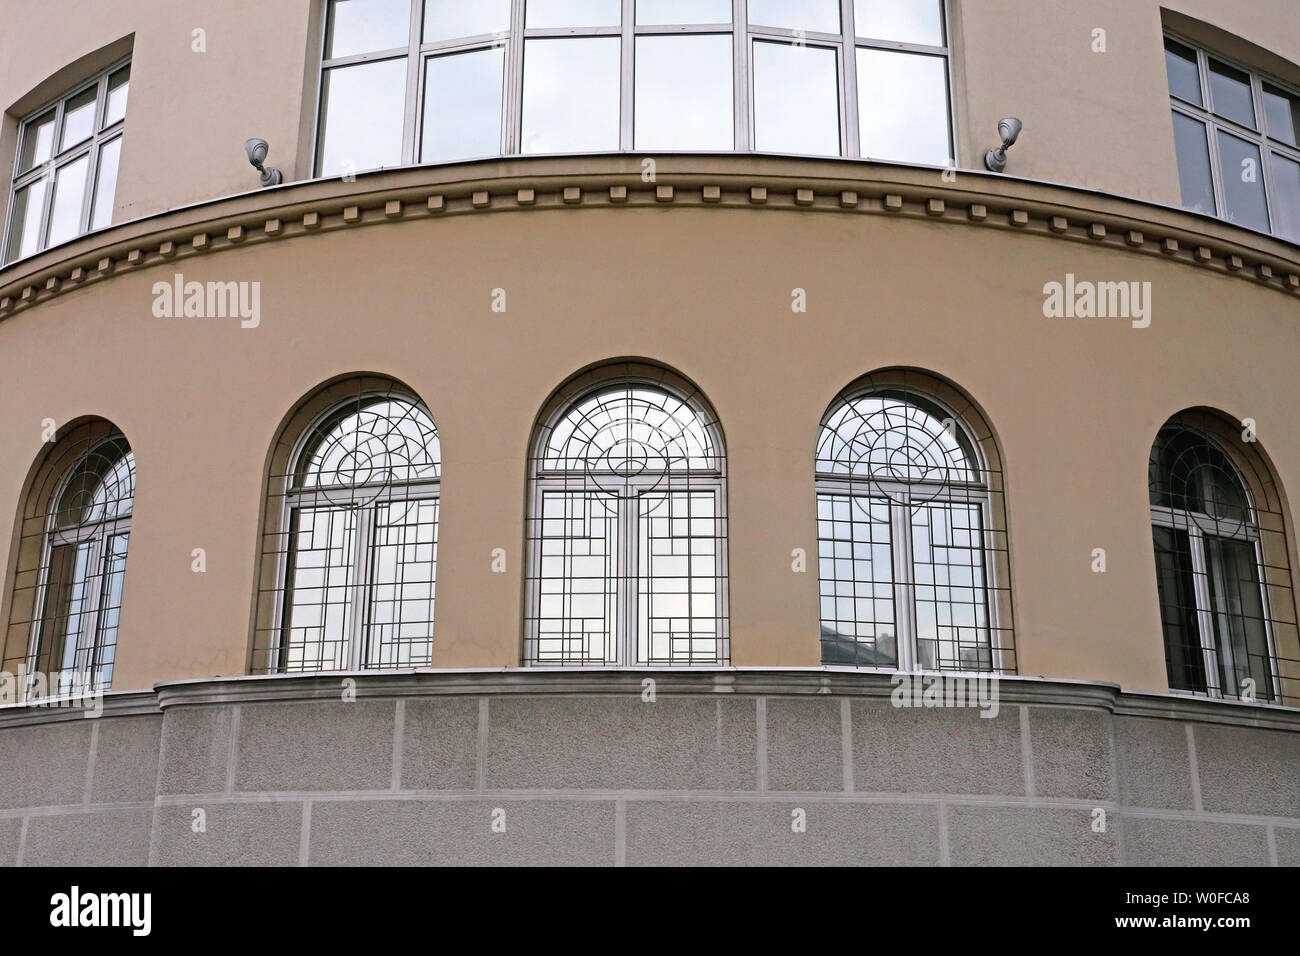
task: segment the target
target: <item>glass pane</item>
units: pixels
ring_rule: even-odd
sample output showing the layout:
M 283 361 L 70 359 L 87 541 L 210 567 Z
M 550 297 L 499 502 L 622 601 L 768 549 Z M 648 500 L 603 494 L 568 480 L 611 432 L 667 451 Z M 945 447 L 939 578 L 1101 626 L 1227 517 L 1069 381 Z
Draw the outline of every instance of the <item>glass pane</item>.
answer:
M 427 666 L 431 664 L 435 600 L 438 501 L 431 499 L 377 505 L 372 556 L 371 598 L 367 626 L 366 667 L 400 667 Z
M 526 28 L 568 28 L 618 26 L 621 22 L 621 0 L 526 0 Z
M 504 46 L 460 54 L 432 57 L 426 64 L 424 108 L 420 162 L 438 162 L 501 154 L 501 117 L 504 68 Z
M 640 25 L 681 24 L 725 24 L 731 22 L 732 5 L 731 0 L 636 0 L 636 22 Z
M 1170 92 L 1181 99 L 1199 106 L 1203 105 L 1197 57 L 1196 52 L 1171 40 L 1165 39 L 1165 60 Z
M 1209 62 L 1211 94 L 1214 112 L 1218 115 L 1227 118 L 1247 127 L 1255 128 L 1255 117 L 1249 76 L 1245 73 L 1211 58 Z
M 942 57 L 859 48 L 857 52 L 861 154 L 865 157 L 946 166 L 951 160 L 946 65 Z
M 1274 138 L 1292 145 L 1300 145 L 1300 98 L 1265 84 L 1263 88 L 1263 93 L 1268 133 Z
M 748 20 L 750 24 L 794 30 L 801 30 L 805 32 L 837 33 L 841 31 L 840 21 L 839 0 L 748 0 Z
M 129 90 L 130 67 L 128 65 L 110 76 L 109 81 L 103 128 L 107 127 L 123 119 L 125 115 Z
M 111 223 L 122 139 L 118 137 L 107 144 L 100 149 L 98 170 L 90 225 L 90 229 L 99 229 Z
M 342 669 L 348 666 L 348 630 L 353 588 L 356 514 L 354 508 L 298 508 L 292 512 L 289 535 L 290 551 L 286 575 L 286 595 L 284 617 L 283 669 L 287 671 Z
M 817 503 L 822 663 L 827 664 L 894 667 L 898 664 L 890 516 L 889 502 L 860 496 L 818 494 Z
M 44 214 L 48 180 L 41 179 L 16 192 L 10 222 L 10 230 L 5 261 L 10 261 L 33 254 L 39 250 L 39 235 Z
M 80 222 L 90 157 L 86 155 L 60 168 L 56 173 L 52 214 L 46 246 L 52 246 L 77 236 L 81 231 Z
M 128 534 L 124 533 L 111 536 L 105 542 L 105 552 L 99 611 L 93 659 L 85 662 L 84 666 L 93 672 L 87 675 L 91 686 L 108 687 L 111 681 L 118 632 L 128 545 Z
M 94 123 L 98 85 L 88 88 L 67 101 L 64 110 L 64 121 L 59 150 L 63 151 L 82 142 L 91 136 L 94 130 Z
M 581 38 L 527 40 L 524 56 L 522 146 L 523 153 L 575 152 L 618 149 L 620 139 L 620 40 L 616 38 Z
M 978 505 L 939 502 L 912 508 L 911 520 L 918 664 L 922 670 L 957 670 L 980 671 L 992 669 L 991 639 L 988 624 L 984 570 L 982 516 Z
M 19 158 L 17 173 L 25 172 L 34 166 L 47 161 L 53 154 L 53 143 L 55 116 L 55 111 L 51 110 L 30 122 L 24 128 L 22 148 Z
M 320 143 L 318 154 L 318 175 L 323 176 L 401 164 L 406 75 L 406 57 L 327 70 L 323 77 Z
M 1223 215 L 1231 222 L 1262 231 L 1269 231 L 1269 222 L 1258 147 L 1239 138 L 1217 130 L 1226 210 Z
M 423 42 L 428 43 L 458 38 L 505 32 L 509 30 L 511 0 L 475 0 L 471 4 L 461 0 L 426 0 L 423 28 Z
M 1180 181 L 1182 204 L 1184 208 L 1213 216 L 1216 211 L 1205 125 L 1176 111 L 1173 115 L 1173 125 Z
M 944 45 L 942 0 L 854 0 L 855 33 L 859 37 L 938 46 Z
M 52 547 L 47 580 L 37 659 L 40 669 L 50 672 L 73 672 L 84 661 L 78 661 L 78 652 L 81 648 L 82 633 L 88 626 L 86 619 L 90 614 L 91 556 L 92 546 L 90 542 Z
M 1274 210 L 1276 214 L 1275 232 L 1293 242 L 1300 243 L 1300 164 L 1275 153 L 1271 153 Z
M 533 612 L 538 641 L 532 655 L 537 663 L 617 663 L 619 522 L 617 496 L 596 492 L 544 492 L 539 513 L 533 520 L 538 530 L 539 567 L 535 568 L 537 604 Z
M 755 143 L 757 149 L 764 151 L 819 155 L 840 155 L 839 105 L 836 52 L 832 49 L 770 42 L 754 42 L 753 48 Z
M 734 145 L 732 70 L 732 39 L 729 35 L 637 37 L 636 43 L 635 94 L 635 148 L 686 149 L 732 149 Z
M 639 500 L 639 546 L 637 664 L 654 665 L 714 663 L 719 661 L 722 620 L 718 597 L 721 577 L 716 493 L 712 491 L 645 494 Z
M 1247 695 L 1258 700 L 1272 699 L 1271 666 L 1255 549 L 1253 542 L 1205 536 L 1205 544 L 1210 600 L 1224 693 L 1231 696 L 1241 696 L 1247 689 L 1243 683 L 1247 678 L 1254 682 L 1253 690 Z
M 1207 688 L 1204 657 L 1199 632 L 1189 538 L 1187 531 L 1153 525 L 1153 538 L 1161 619 L 1164 638 L 1168 678 L 1171 689 L 1204 692 Z
M 411 0 L 331 0 L 329 10 L 325 47 L 325 59 L 386 50 L 409 46 L 410 37 Z

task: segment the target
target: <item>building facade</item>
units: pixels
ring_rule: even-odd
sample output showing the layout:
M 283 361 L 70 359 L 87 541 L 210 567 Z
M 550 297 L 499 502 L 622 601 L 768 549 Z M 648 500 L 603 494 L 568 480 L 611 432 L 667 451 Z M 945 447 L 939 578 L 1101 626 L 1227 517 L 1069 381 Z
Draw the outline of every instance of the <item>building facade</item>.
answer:
M 7 863 L 1300 864 L 1300 643 L 1294 490 L 1300 483 L 1300 26 L 1289 1 L 1065 0 L 492 0 L 231 0 L 197 12 L 156 0 L 124 0 L 89 14 L 65 1 L 0 0 L 0 254 L 0 567 L 4 567 L 0 755 L 0 860 Z M 1005 138 L 1003 173 L 985 162 Z

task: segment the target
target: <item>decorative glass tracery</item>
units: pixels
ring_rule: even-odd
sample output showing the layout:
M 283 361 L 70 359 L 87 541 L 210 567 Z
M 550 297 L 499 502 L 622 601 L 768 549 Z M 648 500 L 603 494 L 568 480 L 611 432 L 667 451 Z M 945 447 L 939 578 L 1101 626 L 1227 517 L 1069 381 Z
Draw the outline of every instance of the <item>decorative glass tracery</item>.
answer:
M 1277 525 L 1256 507 L 1242 473 L 1217 440 L 1195 426 L 1174 422 L 1160 430 L 1152 447 L 1149 468 L 1150 501 L 1158 587 L 1170 685 L 1172 689 L 1250 700 L 1276 701 L 1282 693 L 1279 665 L 1275 632 L 1279 626 L 1271 612 L 1267 582 L 1272 580 L 1278 604 L 1285 610 L 1290 598 L 1289 569 L 1268 567 L 1265 534 L 1260 520 Z M 1294 621 L 1280 623 L 1284 630 L 1294 631 Z
M 848 394 L 832 406 L 822 422 L 816 453 L 821 631 L 824 663 L 926 670 L 986 670 L 1007 668 L 998 599 L 990 597 L 990 557 L 997 535 L 992 523 L 990 477 L 964 424 L 930 397 L 897 387 L 871 387 Z
M 398 390 L 365 388 L 319 417 L 308 429 L 291 457 L 288 473 L 272 481 L 283 486 L 281 531 L 272 536 L 278 555 L 268 650 L 258 658 L 272 672 L 425 666 L 432 662 L 441 450 L 436 427 L 426 408 L 414 397 Z
M 719 664 L 727 661 L 725 460 L 718 426 L 698 396 L 645 380 L 606 382 L 559 409 L 539 431 L 532 466 L 532 501 L 528 526 L 529 566 L 525 661 L 536 664 Z

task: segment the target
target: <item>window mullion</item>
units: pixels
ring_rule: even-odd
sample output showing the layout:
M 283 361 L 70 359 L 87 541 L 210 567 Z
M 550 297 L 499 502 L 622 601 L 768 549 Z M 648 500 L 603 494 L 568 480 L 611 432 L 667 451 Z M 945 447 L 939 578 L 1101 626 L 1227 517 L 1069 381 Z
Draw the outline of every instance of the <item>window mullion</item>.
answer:
M 420 51 L 424 1 L 411 3 L 407 56 L 407 72 L 402 140 L 403 164 L 410 165 L 418 161 L 417 133 L 420 119 L 419 112 L 422 90 L 423 57 Z
M 911 672 L 918 669 L 919 654 L 915 642 L 915 630 L 913 618 L 914 589 L 912 579 L 912 550 L 908 523 L 909 504 L 891 499 L 885 499 L 889 502 L 892 544 L 891 549 L 893 568 L 895 603 L 895 627 L 896 653 L 899 671 Z
M 620 149 L 625 151 L 634 149 L 635 137 L 634 121 L 635 28 L 635 0 L 622 0 L 621 27 L 620 88 Z
M 353 564 L 352 608 L 348 623 L 348 669 L 359 670 L 364 666 L 365 652 L 364 644 L 366 623 L 369 617 L 369 604 L 373 531 L 375 526 L 375 513 L 379 505 L 371 504 L 355 508 L 354 535 L 355 533 Z
M 638 645 L 640 613 L 640 576 L 642 572 L 639 559 L 640 506 L 641 500 L 637 494 L 624 494 L 618 502 L 620 544 L 619 551 L 618 585 L 616 591 L 618 605 L 617 612 L 621 633 L 618 637 L 616 648 L 618 659 L 614 662 L 623 665 L 632 665 L 638 662 Z
M 841 154 L 852 159 L 861 157 L 860 142 L 858 90 L 856 71 L 856 45 L 854 0 L 840 0 L 841 10 L 841 25 L 844 38 L 842 45 L 842 78 L 843 88 L 840 92 L 840 101 L 843 114 L 844 133 Z

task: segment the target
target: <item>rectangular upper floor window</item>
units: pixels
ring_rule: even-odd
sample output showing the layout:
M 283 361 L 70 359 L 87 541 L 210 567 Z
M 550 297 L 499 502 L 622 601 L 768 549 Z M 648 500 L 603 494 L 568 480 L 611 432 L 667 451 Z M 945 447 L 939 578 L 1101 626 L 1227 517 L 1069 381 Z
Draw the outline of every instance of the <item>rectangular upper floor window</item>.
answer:
M 326 16 L 315 154 L 315 175 L 332 176 L 376 168 L 507 155 L 645 150 L 750 151 L 876 159 L 937 166 L 954 164 L 946 0 L 500 0 L 330 0 Z
M 120 61 L 24 119 L 21 124 L 1 260 L 7 264 L 111 223 L 130 77 L 130 61 Z
M 1165 36 L 1165 55 L 1183 207 L 1300 244 L 1300 92 L 1270 77 L 1230 61 L 1173 35 Z

